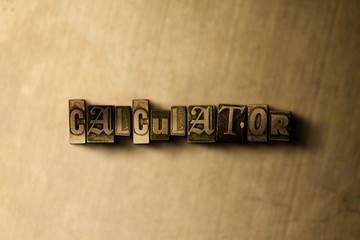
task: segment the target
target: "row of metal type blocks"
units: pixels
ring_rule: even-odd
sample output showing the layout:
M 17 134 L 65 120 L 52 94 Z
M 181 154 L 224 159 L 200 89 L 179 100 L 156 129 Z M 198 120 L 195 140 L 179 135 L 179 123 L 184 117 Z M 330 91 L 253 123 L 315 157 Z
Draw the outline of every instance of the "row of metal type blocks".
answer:
M 133 100 L 132 108 L 128 106 L 96 105 L 92 105 L 86 106 L 86 101 L 81 99 L 69 100 L 69 117 L 70 139 L 70 144 L 101 143 L 113 143 L 116 136 L 133 136 L 133 144 L 149 144 L 151 140 L 155 141 L 160 140 L 168 141 L 171 136 L 187 136 L 187 142 L 192 143 L 237 142 L 241 143 L 246 141 L 251 142 L 286 141 L 290 141 L 291 112 L 287 111 L 277 111 L 269 110 L 268 105 L 242 105 L 220 104 L 218 109 L 213 105 L 172 106 L 171 111 L 165 110 L 150 110 L 149 105 L 149 100 L 141 99 Z

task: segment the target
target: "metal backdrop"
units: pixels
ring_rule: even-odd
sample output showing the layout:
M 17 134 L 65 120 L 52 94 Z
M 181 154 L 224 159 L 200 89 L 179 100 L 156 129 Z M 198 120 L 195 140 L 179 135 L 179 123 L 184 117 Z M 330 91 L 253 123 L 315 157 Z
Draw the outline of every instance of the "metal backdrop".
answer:
M 0 239 L 22 240 L 63 239 L 179 240 L 286 239 L 312 240 L 325 239 L 360 239 L 360 134 L 359 130 L 360 46 L 360 2 L 353 0 L 218 0 L 103 0 L 99 1 L 77 0 L 1 0 L 0 5 L 0 111 L 1 115 L 0 168 Z M 115 137 L 119 144 L 69 145 L 69 119 L 68 99 L 89 99 L 86 106 L 113 104 L 132 106 L 131 99 L 150 98 L 155 109 L 169 110 L 174 106 L 233 104 L 237 105 L 268 104 L 270 110 L 290 110 L 295 115 L 294 144 L 187 144 L 186 137 L 174 138 L 169 142 L 155 142 L 146 146 L 134 146 L 130 137 Z M 145 111 L 142 125 L 151 125 L 151 112 Z M 93 111 L 108 111 L 115 116 L 120 113 L 110 106 Z M 135 138 L 140 142 L 149 142 L 150 134 Z M 109 131 L 119 131 L 108 123 Z

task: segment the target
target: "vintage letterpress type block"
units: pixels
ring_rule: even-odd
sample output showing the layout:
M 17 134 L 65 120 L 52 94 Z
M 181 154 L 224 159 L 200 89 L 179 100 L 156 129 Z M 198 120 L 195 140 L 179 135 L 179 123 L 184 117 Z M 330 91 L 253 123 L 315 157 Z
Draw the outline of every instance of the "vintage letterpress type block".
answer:
M 114 106 L 102 105 L 87 106 L 87 125 L 86 123 L 87 129 L 87 143 L 114 143 Z
M 73 144 L 85 144 L 86 142 L 86 131 L 85 127 L 86 113 L 86 104 L 85 100 L 79 99 L 73 99 L 69 100 L 69 121 L 70 139 L 70 143 Z
M 187 141 L 190 143 L 215 143 L 215 106 L 211 105 L 194 105 L 188 107 L 187 118 L 188 118 L 187 131 Z
M 116 106 L 115 109 L 115 135 L 118 136 L 130 136 L 131 134 L 131 107 L 129 106 Z
M 249 105 L 248 108 L 248 123 L 247 140 L 250 142 L 267 142 L 268 140 L 268 106 L 266 105 Z
M 166 110 L 151 110 L 151 128 L 150 139 L 153 140 L 169 140 L 169 124 L 170 112 Z
M 290 141 L 290 131 L 291 117 L 291 113 L 288 111 L 274 111 L 270 110 L 270 127 L 269 140 L 272 141 Z
M 149 113 L 149 100 L 141 99 L 134 99 L 133 102 L 133 143 L 136 144 L 149 144 Z
M 238 105 L 230 105 L 220 104 L 219 106 L 217 118 L 216 141 L 225 142 L 244 142 L 246 134 L 246 106 Z
M 186 106 L 172 106 L 171 109 L 171 130 L 170 132 L 172 136 L 185 136 L 186 134 Z

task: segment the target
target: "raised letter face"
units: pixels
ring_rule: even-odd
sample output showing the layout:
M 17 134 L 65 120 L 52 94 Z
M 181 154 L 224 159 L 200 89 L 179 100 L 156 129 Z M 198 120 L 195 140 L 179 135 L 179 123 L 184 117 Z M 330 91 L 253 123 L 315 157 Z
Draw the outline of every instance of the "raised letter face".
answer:
M 270 125 L 271 123 L 270 129 L 269 140 L 272 141 L 290 141 L 290 133 L 291 113 L 288 111 L 272 111 L 271 109 L 270 114 Z
M 86 142 L 85 119 L 86 121 L 85 112 L 85 107 L 86 105 L 85 100 L 81 100 L 71 99 L 73 100 L 69 100 L 69 119 L 70 139 L 70 143 L 73 144 L 85 144 Z
M 150 133 L 151 140 L 169 140 L 169 118 L 170 112 L 165 110 L 151 110 L 151 135 Z
M 246 125 L 246 106 L 238 105 L 228 105 L 220 104 L 218 110 L 217 121 L 216 140 L 222 142 L 244 142 Z
M 172 106 L 171 109 L 171 135 L 174 136 L 185 136 L 186 134 L 186 107 L 184 106 Z
M 133 100 L 133 143 L 136 144 L 149 144 L 149 100 L 137 99 L 138 100 Z
M 266 105 L 249 105 L 248 108 L 248 123 L 247 140 L 250 142 L 267 142 L 268 140 L 268 106 Z
M 102 106 L 96 105 L 94 106 L 87 106 L 87 142 L 92 143 L 114 143 L 114 106 Z
M 187 139 L 189 143 L 215 143 L 215 106 L 211 105 L 197 105 L 195 106 L 188 106 L 188 116 L 187 135 Z
M 115 109 L 115 135 L 118 136 L 130 136 L 131 130 L 130 132 L 131 126 L 131 110 L 130 106 L 116 106 Z

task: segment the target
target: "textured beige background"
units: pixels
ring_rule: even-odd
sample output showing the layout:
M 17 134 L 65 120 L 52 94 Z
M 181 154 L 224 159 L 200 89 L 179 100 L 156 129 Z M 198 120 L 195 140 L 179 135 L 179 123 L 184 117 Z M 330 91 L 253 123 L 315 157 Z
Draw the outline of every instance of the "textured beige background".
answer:
M 240 1 L 165 1 L 160 0 L 96 1 L 74 0 L 58 1 L 0 0 L 0 80 L 1 84 L 0 197 L 0 239 L 87 239 L 225 240 L 233 239 L 360 239 L 360 152 L 359 148 L 360 28 L 360 1 L 290 1 L 286 0 Z M 275 108 L 294 111 L 296 117 L 296 143 L 290 144 L 256 145 L 188 145 L 183 138 L 147 146 L 133 146 L 129 137 L 114 145 L 71 146 L 68 142 L 68 98 L 85 98 L 93 103 L 104 104 L 130 105 L 133 98 L 149 98 L 156 108 L 167 109 L 172 105 L 235 103 L 239 104 L 266 103 Z

